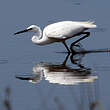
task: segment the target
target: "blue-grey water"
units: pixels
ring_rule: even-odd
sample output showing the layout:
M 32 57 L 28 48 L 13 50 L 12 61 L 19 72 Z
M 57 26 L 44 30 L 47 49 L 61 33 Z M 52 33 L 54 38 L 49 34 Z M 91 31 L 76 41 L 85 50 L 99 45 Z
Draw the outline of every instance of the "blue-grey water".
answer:
M 110 21 L 109 23 L 110 18 L 109 9 L 110 11 L 109 0 L 104 1 L 104 0 L 56 0 L 29 0 L 31 1 L 23 0 L 10 0 L 12 1 L 1 0 L 0 3 L 0 51 L 0 109 L 2 110 L 6 109 L 7 110 L 94 110 L 95 108 L 99 110 L 110 110 L 110 85 L 109 87 L 110 80 L 110 53 L 95 53 L 87 54 L 82 58 L 81 62 L 77 62 L 85 67 L 80 69 L 82 70 L 77 70 L 81 68 L 77 64 L 73 64 L 69 56 L 68 60 L 63 68 L 64 69 L 60 68 L 67 54 L 57 52 L 64 52 L 66 51 L 63 45 L 59 43 L 49 45 L 40 47 L 32 43 L 30 39 L 33 34 L 27 33 L 15 36 L 12 34 L 27 27 L 32 24 L 36 24 L 43 29 L 47 25 L 51 23 L 59 21 L 66 20 L 86 21 L 88 20 L 95 21 L 95 23 L 98 27 L 95 29 L 89 30 L 91 33 L 90 37 L 82 41 L 81 42 L 85 49 L 90 50 L 95 49 L 99 49 L 110 48 Z M 16 76 L 20 76 L 26 78 L 31 78 L 36 77 L 34 73 L 41 74 L 41 75 L 37 77 L 37 82 L 32 83 L 26 80 L 21 80 Z M 45 64 L 44 68 L 49 69 L 49 73 L 44 71 L 44 69 L 39 72 L 33 72 L 33 69 L 38 70 L 36 66 L 39 66 L 40 69 L 42 69 L 42 64 Z M 69 40 L 68 43 L 69 44 L 76 38 L 72 38 L 74 39 Z M 60 72 L 67 70 L 67 74 Z M 90 76 L 94 79 L 89 80 Z

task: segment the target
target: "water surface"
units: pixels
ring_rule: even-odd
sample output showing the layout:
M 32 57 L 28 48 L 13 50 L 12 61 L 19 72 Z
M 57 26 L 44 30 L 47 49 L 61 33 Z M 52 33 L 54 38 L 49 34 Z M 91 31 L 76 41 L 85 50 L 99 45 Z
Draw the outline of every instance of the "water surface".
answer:
M 98 25 L 97 29 L 90 30 L 91 34 L 89 38 L 86 39 L 81 42 L 85 49 L 90 50 L 99 49 L 110 48 L 110 44 L 109 29 L 110 25 L 109 22 L 110 16 L 108 13 L 110 1 L 99 1 L 91 0 L 93 1 L 85 0 L 81 1 L 81 0 L 75 1 L 77 0 L 45 0 L 37 0 L 26 1 L 28 0 L 16 1 L 14 0 L 10 1 L 2 0 L 0 3 L 0 10 L 1 14 L 0 23 L 1 30 L 0 43 L 0 71 L 1 75 L 0 80 L 0 109 L 7 107 L 6 109 L 19 110 L 25 110 L 23 109 L 32 110 L 45 110 L 69 110 L 73 109 L 80 110 L 93 110 L 96 106 L 97 109 L 108 110 L 110 109 L 110 89 L 109 85 L 110 69 L 110 53 L 93 53 L 79 56 L 75 56 L 76 60 L 82 57 L 81 61 L 79 60 L 72 62 L 70 58 L 71 54 L 66 62 L 66 66 L 62 65 L 67 55 L 66 53 L 57 53 L 60 52 L 65 52 L 65 47 L 61 44 L 54 44 L 42 47 L 34 45 L 30 40 L 32 35 L 28 33 L 17 36 L 13 36 L 13 32 L 14 33 L 19 30 L 24 29 L 30 25 L 35 24 L 39 25 L 43 29 L 47 25 L 54 22 L 65 20 L 77 20 L 83 21 L 90 20 L 94 21 Z M 37 77 L 37 82 L 32 83 L 25 79 L 33 78 L 37 75 L 32 71 L 39 65 L 40 70 L 42 68 L 42 64 L 46 69 L 50 69 L 50 73 L 46 75 L 44 73 L 46 72 L 40 71 L 36 73 L 40 76 Z M 19 77 L 17 76 L 24 77 L 23 81 L 15 77 Z M 74 38 L 67 42 L 69 45 L 75 38 Z M 67 71 L 68 75 L 63 72 Z M 7 99 L 10 98 L 10 100 Z

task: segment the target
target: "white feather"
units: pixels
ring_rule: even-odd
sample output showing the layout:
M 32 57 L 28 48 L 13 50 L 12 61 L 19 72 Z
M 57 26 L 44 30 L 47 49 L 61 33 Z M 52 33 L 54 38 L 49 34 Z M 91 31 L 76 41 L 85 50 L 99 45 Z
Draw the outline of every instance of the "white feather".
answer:
M 64 21 L 60 22 L 56 22 L 58 23 L 51 24 L 44 28 L 43 34 L 47 36 L 49 38 L 64 39 L 65 39 L 75 36 L 77 34 L 82 32 L 87 29 L 91 28 L 95 28 L 96 26 L 97 25 L 93 24 L 94 23 L 89 21 L 85 22 L 81 22 L 73 21 L 75 22 L 71 21 Z

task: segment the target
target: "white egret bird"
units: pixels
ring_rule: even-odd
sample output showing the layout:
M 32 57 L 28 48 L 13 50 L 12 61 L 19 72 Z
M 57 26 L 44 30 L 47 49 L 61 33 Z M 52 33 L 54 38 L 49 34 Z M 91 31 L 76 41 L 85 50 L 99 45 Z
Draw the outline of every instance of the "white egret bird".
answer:
M 37 25 L 32 25 L 30 26 L 26 29 L 25 30 L 14 33 L 15 35 L 18 34 L 25 32 L 35 32 L 35 34 L 32 38 L 32 42 L 39 45 L 43 45 L 50 44 L 56 42 L 62 42 L 66 48 L 69 53 L 70 51 L 70 50 L 74 44 L 75 45 L 78 42 L 86 37 L 88 37 L 90 34 L 90 32 L 86 32 L 84 31 L 90 28 L 96 28 L 96 25 L 89 21 L 85 22 L 75 21 L 62 21 L 60 22 L 54 23 L 49 25 L 44 28 L 43 33 L 40 28 L 41 27 L 35 26 Z M 72 43 L 70 49 L 68 47 L 65 41 L 66 40 L 71 38 L 75 36 L 82 35 L 80 34 L 84 34 L 86 35 L 76 41 Z

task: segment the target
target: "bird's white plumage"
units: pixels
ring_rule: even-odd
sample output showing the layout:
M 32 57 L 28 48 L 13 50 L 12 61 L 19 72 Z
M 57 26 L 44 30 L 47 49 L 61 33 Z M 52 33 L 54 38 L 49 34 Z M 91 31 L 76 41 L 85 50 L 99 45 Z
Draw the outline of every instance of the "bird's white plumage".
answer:
M 86 30 L 90 28 L 96 28 L 96 25 L 89 21 L 85 22 L 75 21 L 62 21 L 60 22 L 54 23 L 49 25 L 44 28 L 43 33 L 40 28 L 41 27 L 35 26 L 37 25 L 32 25 L 30 26 L 25 30 L 15 33 L 16 34 L 22 33 L 25 32 L 35 32 L 35 34 L 32 38 L 32 42 L 39 45 L 44 45 L 56 42 L 63 42 L 63 43 L 67 49 L 69 52 L 69 50 L 65 42 L 64 41 L 70 38 L 80 34 Z
M 47 36 L 49 38 L 63 39 L 61 40 L 66 39 L 67 39 L 74 36 L 79 33 L 84 31 L 85 30 L 89 28 L 94 28 L 97 26 L 91 23 L 93 22 L 80 22 L 66 21 L 61 21 L 63 22 L 59 22 L 52 24 L 51 24 L 44 28 L 43 34 Z

